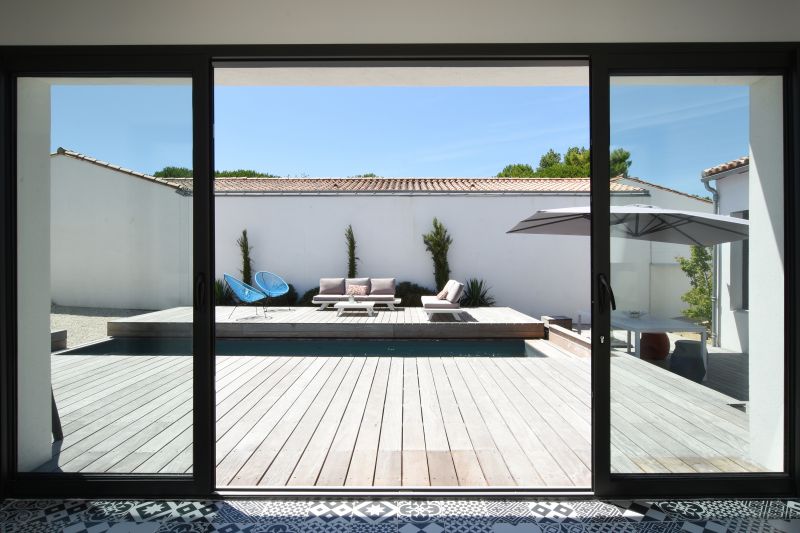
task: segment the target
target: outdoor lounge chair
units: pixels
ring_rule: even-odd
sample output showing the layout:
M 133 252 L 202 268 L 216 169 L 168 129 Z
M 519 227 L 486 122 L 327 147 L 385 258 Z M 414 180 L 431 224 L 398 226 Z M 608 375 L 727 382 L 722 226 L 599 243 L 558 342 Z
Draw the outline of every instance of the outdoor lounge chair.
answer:
M 267 303 L 269 298 L 276 298 L 284 295 L 289 292 L 289 286 L 281 277 L 273 273 L 265 271 L 259 271 L 254 276 L 255 283 L 267 297 L 265 301 L 264 308 L 265 315 L 266 317 Z
M 391 310 L 395 310 L 395 305 L 401 304 L 401 299 L 395 297 L 396 279 L 391 278 L 320 278 L 319 294 L 312 299 L 312 303 L 321 307 L 317 310 L 323 310 L 339 302 L 345 302 L 349 300 L 351 295 L 356 302 L 375 302 L 375 305 L 384 304 Z
M 460 307 L 459 301 L 463 293 L 464 285 L 456 280 L 449 280 L 442 291 L 438 295 L 432 296 L 422 296 L 421 298 L 423 309 L 426 312 L 429 322 L 434 314 L 452 314 L 456 321 L 461 321 L 460 315 L 463 311 Z
M 232 316 L 239 304 L 247 304 L 257 302 L 266 299 L 267 295 L 263 292 L 227 274 L 223 274 L 223 278 L 233 293 L 236 303 L 228 318 Z

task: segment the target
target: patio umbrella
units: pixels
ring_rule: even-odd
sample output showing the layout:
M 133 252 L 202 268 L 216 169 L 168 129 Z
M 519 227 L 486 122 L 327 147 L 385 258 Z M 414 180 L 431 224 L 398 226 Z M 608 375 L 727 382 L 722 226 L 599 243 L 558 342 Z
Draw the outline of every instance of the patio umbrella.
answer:
M 747 239 L 749 232 L 749 224 L 747 220 L 726 216 L 698 212 L 675 210 L 646 205 L 629 205 L 625 206 L 610 206 L 610 236 L 631 239 L 690 245 L 711 246 L 717 244 Z M 507 233 L 522 233 L 590 236 L 590 206 L 541 210 L 517 224 Z

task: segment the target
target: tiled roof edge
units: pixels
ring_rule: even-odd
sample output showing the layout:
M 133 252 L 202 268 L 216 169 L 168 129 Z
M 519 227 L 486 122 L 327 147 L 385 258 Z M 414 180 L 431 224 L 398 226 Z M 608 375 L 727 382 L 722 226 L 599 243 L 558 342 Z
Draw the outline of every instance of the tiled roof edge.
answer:
M 634 177 L 628 177 L 618 176 L 612 180 L 623 180 L 623 179 L 636 182 L 650 187 L 698 200 L 709 204 L 713 203 L 712 200 L 694 194 L 688 193 L 667 187 Z
M 120 172 L 142 179 L 166 186 L 176 190 L 186 192 L 186 188 L 162 178 L 157 177 L 115 165 L 111 163 L 99 160 L 88 155 L 61 147 L 58 147 L 55 153 L 50 154 L 51 156 L 62 155 L 90 163 L 101 167 L 106 168 Z
M 744 156 L 703 170 L 702 175 L 703 177 L 707 177 L 722 173 L 731 170 L 744 167 L 749 165 L 749 156 Z

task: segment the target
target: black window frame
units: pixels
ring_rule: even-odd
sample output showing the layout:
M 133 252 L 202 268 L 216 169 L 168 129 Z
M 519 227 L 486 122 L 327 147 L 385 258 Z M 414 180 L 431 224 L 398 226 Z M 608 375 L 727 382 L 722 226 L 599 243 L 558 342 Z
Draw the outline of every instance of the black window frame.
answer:
M 19 76 L 191 76 L 193 85 L 194 247 L 195 282 L 194 445 L 194 474 L 191 480 L 171 480 L 161 476 L 128 476 L 19 474 L 15 472 L 16 362 L 16 277 L 14 261 L 0 262 L 0 449 L 0 497 L 218 497 L 214 476 L 214 324 L 211 282 L 214 273 L 212 168 L 213 164 L 213 65 L 219 61 L 377 61 L 389 63 L 396 61 L 533 60 L 564 59 L 589 60 L 590 70 L 590 121 L 593 219 L 591 241 L 592 307 L 595 330 L 592 357 L 593 491 L 597 497 L 800 496 L 800 459 L 797 454 L 800 426 L 797 422 L 800 376 L 797 361 L 800 297 L 795 279 L 800 261 L 800 219 L 790 207 L 800 205 L 800 187 L 795 186 L 793 177 L 800 176 L 800 91 L 798 87 L 800 43 L 530 44 L 295 45 L 87 46 L 0 47 L 0 171 L 2 178 L 0 209 L 0 244 L 6 257 L 16 257 L 15 176 L 15 79 Z M 756 474 L 644 476 L 610 474 L 610 353 L 608 343 L 598 343 L 598 336 L 610 334 L 609 311 L 601 306 L 599 275 L 610 277 L 608 217 L 609 197 L 608 147 L 610 143 L 610 75 L 737 73 L 778 72 L 785 76 L 784 110 L 786 227 L 786 436 L 787 473 L 775 475 Z M 501 496 L 503 491 L 473 490 L 452 492 L 463 495 Z M 513 494 L 553 494 L 553 490 L 516 490 Z M 345 490 L 327 490 L 318 494 L 355 495 Z M 290 491 L 266 491 L 260 494 L 297 494 Z
M 675 45 L 661 51 L 657 45 L 647 45 L 636 51 L 619 51 L 609 54 L 604 79 L 605 103 L 609 102 L 611 77 L 634 76 L 779 75 L 783 77 L 784 181 L 785 274 L 784 367 L 785 392 L 784 407 L 784 473 L 676 474 L 611 474 L 609 468 L 597 469 L 598 461 L 610 461 L 610 389 L 592 388 L 604 396 L 595 406 L 594 417 L 600 420 L 594 430 L 595 476 L 595 494 L 600 496 L 637 497 L 643 494 L 654 497 L 747 496 L 776 497 L 788 494 L 797 495 L 798 481 L 797 413 L 799 377 L 797 359 L 798 303 L 797 268 L 800 264 L 798 252 L 798 218 L 792 206 L 800 205 L 800 192 L 794 178 L 798 173 L 798 62 L 800 58 L 797 48 L 787 50 L 779 46 L 731 44 L 727 45 Z M 607 207 L 596 205 L 601 188 L 607 189 L 609 175 L 607 155 L 610 147 L 610 132 L 603 128 L 597 165 L 592 167 L 592 220 L 593 252 L 609 242 L 608 221 L 597 215 L 602 211 L 607 213 Z M 607 384 L 610 371 L 610 346 L 597 343 L 595 337 L 593 345 L 593 364 L 599 363 Z M 610 335 L 610 314 L 607 309 L 593 306 L 593 318 L 600 317 L 599 330 Z M 599 270 L 604 266 L 599 264 L 593 275 L 603 272 L 613 282 L 609 271 Z M 596 253 L 608 253 L 607 248 Z
M 206 445 L 213 436 L 213 425 L 204 413 L 212 409 L 213 392 L 213 306 L 208 289 L 213 269 L 213 240 L 202 228 L 211 228 L 213 211 L 210 172 L 213 162 L 205 157 L 211 144 L 210 111 L 212 105 L 211 74 L 204 56 L 185 54 L 144 54 L 136 50 L 119 53 L 109 50 L 87 50 L 71 54 L 68 49 L 26 49 L 10 54 L 7 48 L 0 51 L 0 68 L 3 90 L 1 95 L 4 138 L 0 150 L 0 166 L 3 170 L 2 193 L 3 198 L 0 239 L 6 257 L 16 257 L 16 79 L 23 77 L 85 77 L 89 79 L 108 77 L 181 77 L 192 81 L 192 123 L 194 179 L 193 210 L 194 355 L 193 374 L 193 473 L 188 475 L 125 475 L 17 472 L 17 387 L 16 356 L 17 326 L 16 261 L 5 261 L 0 268 L 2 291 L 0 343 L 0 371 L 3 380 L 0 386 L 0 453 L 1 495 L 5 497 L 166 497 L 208 497 L 213 477 L 213 448 Z

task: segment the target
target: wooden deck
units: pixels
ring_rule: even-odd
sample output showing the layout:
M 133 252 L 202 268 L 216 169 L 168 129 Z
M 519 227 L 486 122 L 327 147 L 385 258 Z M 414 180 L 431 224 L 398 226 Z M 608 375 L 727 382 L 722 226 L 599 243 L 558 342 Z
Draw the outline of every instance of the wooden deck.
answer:
M 591 429 L 589 360 L 567 355 L 543 340 L 531 341 L 540 356 L 522 358 L 302 357 L 220 356 L 217 367 L 217 479 L 219 486 L 483 486 L 586 487 L 590 486 Z M 40 468 L 44 471 L 90 472 L 183 473 L 191 470 L 191 359 L 183 356 L 111 356 L 55 355 L 52 359 L 54 392 L 66 438 L 55 447 L 56 459 Z M 746 413 L 729 406 L 730 398 L 627 355 L 612 357 L 612 469 L 621 472 L 738 472 L 759 470 L 745 458 L 748 438 Z
M 317 307 L 292 307 L 270 308 L 266 318 L 259 307 L 240 307 L 231 315 L 232 307 L 216 307 L 216 333 L 218 338 L 274 337 L 339 338 L 523 338 L 530 339 L 544 337 L 544 326 L 541 321 L 508 307 L 471 308 L 461 313 L 461 321 L 454 320 L 451 315 L 437 315 L 430 322 L 421 307 L 399 307 L 394 311 L 379 307 L 371 318 L 362 311 L 349 312 L 339 317 L 334 309 L 319 311 Z M 179 307 L 107 322 L 108 336 L 131 337 L 190 337 L 192 332 L 192 307 Z

